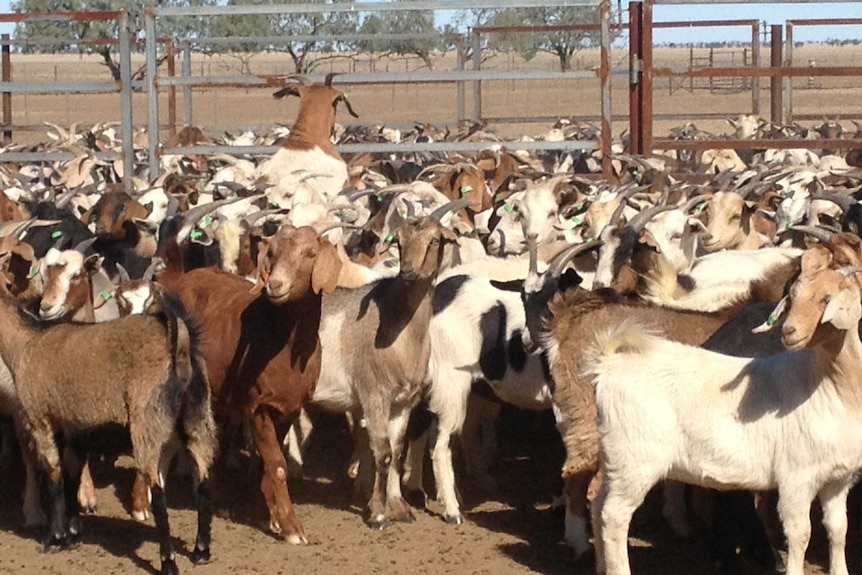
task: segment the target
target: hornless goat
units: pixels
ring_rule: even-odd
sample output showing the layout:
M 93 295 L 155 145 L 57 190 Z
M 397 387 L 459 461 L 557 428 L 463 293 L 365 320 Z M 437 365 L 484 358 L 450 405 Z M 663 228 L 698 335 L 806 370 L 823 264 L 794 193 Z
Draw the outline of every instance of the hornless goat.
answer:
M 803 575 L 804 555 L 810 536 L 810 504 L 816 495 L 820 500 L 830 545 L 830 574 L 847 574 L 845 547 L 847 530 L 846 499 L 862 464 L 862 419 L 860 415 L 862 344 L 857 330 L 862 313 L 862 294 L 855 266 L 831 270 L 832 254 L 825 246 L 814 246 L 803 255 L 801 277 L 789 288 L 789 309 L 783 300 L 774 313 L 788 309 L 781 336 L 787 351 L 776 356 L 755 359 L 731 357 L 661 339 L 634 322 L 622 322 L 599 336 L 587 368 L 594 381 L 598 410 L 604 484 L 594 503 L 598 573 L 629 574 L 627 532 L 632 515 L 654 483 L 666 478 L 714 488 L 779 489 L 779 511 L 788 541 L 787 575 Z
M 80 528 L 76 512 L 70 515 L 64 491 L 58 435 L 67 443 L 75 434 L 115 424 L 129 429 L 136 467 L 153 492 L 153 509 L 160 546 L 161 574 L 178 574 L 168 523 L 164 483 L 178 441 L 188 448 L 196 465 L 197 479 L 198 533 L 192 559 L 197 563 L 209 561 L 211 509 L 208 474 L 216 447 L 215 426 L 212 418 L 206 373 L 197 349 L 197 333 L 174 297 L 162 293 L 163 309 L 161 316 L 134 316 L 98 325 L 60 324 L 49 327 L 36 325 L 20 311 L 4 282 L 0 282 L 0 321 L 5 326 L 0 339 L 0 355 L 12 373 L 21 407 L 22 422 L 35 444 L 42 467 L 48 478 L 51 503 L 50 531 L 44 547 L 49 550 L 62 549 L 74 543 Z
M 320 323 L 322 294 L 335 288 L 341 265 L 334 247 L 309 227 L 284 226 L 275 236 L 259 243 L 257 278 L 254 287 L 238 276 L 209 268 L 182 274 L 176 243 L 167 243 L 168 266 L 160 281 L 173 288 L 199 322 L 202 335 L 201 352 L 205 358 L 213 399 L 213 409 L 220 426 L 251 420 L 253 438 L 264 467 L 260 488 L 270 514 L 270 529 L 292 543 L 307 543 L 302 525 L 296 514 L 287 489 L 287 466 L 280 448 L 288 427 L 314 389 L 321 367 Z M 224 480 L 215 472 L 216 480 Z

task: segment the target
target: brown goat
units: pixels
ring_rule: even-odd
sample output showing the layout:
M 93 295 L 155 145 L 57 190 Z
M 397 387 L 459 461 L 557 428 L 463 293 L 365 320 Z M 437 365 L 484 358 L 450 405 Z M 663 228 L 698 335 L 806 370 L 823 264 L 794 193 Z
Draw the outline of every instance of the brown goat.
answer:
M 146 219 L 148 214 L 146 209 L 123 191 L 110 191 L 105 193 L 91 209 L 84 213 L 81 219 L 85 224 L 94 224 L 96 236 L 117 240 L 122 240 L 127 238 L 126 224 L 133 225 L 134 219 Z
M 0 222 L 16 221 L 24 219 L 23 213 L 19 205 L 8 197 L 5 193 L 0 192 Z
M 163 482 L 178 442 L 188 448 L 197 468 L 198 533 L 192 559 L 197 563 L 209 561 L 211 511 L 208 474 L 215 450 L 216 439 L 206 375 L 197 347 L 197 336 L 178 301 L 164 293 L 165 312 L 161 317 L 135 316 L 97 325 L 61 324 L 48 327 L 35 325 L 19 311 L 16 302 L 0 281 L 0 321 L 5 326 L 0 339 L 0 354 L 13 375 L 24 425 L 32 439 L 49 482 L 51 505 L 50 532 L 44 548 L 57 551 L 74 543 L 80 528 L 76 512 L 70 515 L 64 493 L 62 465 L 56 437 L 70 442 L 77 433 L 114 424 L 129 429 L 136 466 L 153 492 L 153 510 L 160 546 L 161 574 L 178 574 L 169 528 Z
M 255 445 L 263 461 L 264 473 L 260 487 L 270 513 L 270 529 L 292 543 L 307 542 L 302 525 L 295 513 L 287 488 L 287 466 L 280 447 L 287 429 L 313 391 L 320 371 L 321 348 L 318 336 L 322 293 L 334 290 L 341 265 L 334 247 L 309 227 L 284 226 L 272 239 L 260 241 L 256 284 L 252 286 L 240 277 L 211 268 L 201 269 L 182 275 L 168 253 L 168 269 L 160 280 L 174 289 L 199 322 L 202 334 L 201 351 L 205 358 L 212 392 L 214 413 L 221 426 L 251 421 Z

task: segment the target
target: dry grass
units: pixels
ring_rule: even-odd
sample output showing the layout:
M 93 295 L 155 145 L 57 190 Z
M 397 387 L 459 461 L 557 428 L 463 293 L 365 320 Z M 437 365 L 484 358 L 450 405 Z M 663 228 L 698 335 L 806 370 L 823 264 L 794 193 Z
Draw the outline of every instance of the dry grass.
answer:
M 482 117 L 547 117 L 576 115 L 597 116 L 600 109 L 599 81 L 591 80 L 484 82 L 482 88 Z M 363 85 L 350 88 L 351 101 L 364 123 L 424 122 L 445 123 L 454 121 L 457 111 L 456 84 Z M 193 122 L 203 127 L 215 127 L 214 136 L 229 126 L 258 125 L 292 121 L 296 108 L 296 101 L 276 102 L 270 96 L 271 89 L 219 88 L 193 91 Z M 731 117 L 752 111 L 752 91 L 733 92 L 721 89 L 710 91 L 706 78 L 693 82 L 660 78 L 654 84 L 654 108 L 656 115 L 675 113 L 680 119 L 656 120 L 655 133 L 660 136 L 699 113 L 716 113 Z M 120 120 L 119 95 L 13 95 L 13 124 L 24 126 L 51 122 L 67 126 L 76 121 L 84 125 Z M 794 78 L 793 114 L 820 114 L 831 117 L 862 116 L 862 78 Z M 110 78 L 98 55 L 12 55 L 13 81 L 106 81 Z M 862 51 L 849 46 L 805 45 L 794 49 L 794 64 L 805 67 L 812 60 L 818 65 L 862 66 Z M 319 71 L 409 71 L 421 68 L 419 59 L 371 58 L 366 55 L 327 61 Z M 240 74 L 241 62 L 238 57 L 194 55 L 192 67 L 194 76 Z M 557 69 L 556 58 L 542 53 L 528 63 L 513 54 L 499 54 L 484 63 L 486 69 Z M 688 67 L 693 57 L 698 63 L 708 59 L 709 49 L 656 48 L 655 66 Z M 253 75 L 290 74 L 290 60 L 285 54 L 256 54 L 248 62 Z M 626 74 L 613 77 L 612 94 L 615 114 L 614 133 L 619 133 L 627 127 L 628 87 Z M 501 136 L 539 135 L 547 129 L 547 123 L 494 124 Z M 717 65 L 741 65 L 743 48 L 716 49 L 714 59 Z M 577 69 L 590 69 L 599 66 L 597 49 L 577 54 L 574 64 Z M 136 93 L 133 104 L 135 123 L 143 126 L 146 118 L 146 97 Z M 728 131 L 723 120 L 694 120 L 699 127 L 718 132 Z M 764 78 L 760 92 L 761 114 L 769 114 L 769 81 Z M 621 49 L 612 52 L 613 67 L 624 71 L 627 67 L 627 52 Z M 449 54 L 434 61 L 436 70 L 455 69 L 454 55 Z M 15 134 L 15 140 L 26 144 L 43 139 L 42 134 L 21 132 Z M 168 123 L 167 95 L 164 89 L 160 95 L 161 122 Z M 181 89 L 177 91 L 177 122 L 182 123 L 183 97 Z M 472 90 L 468 82 L 466 104 L 468 117 L 472 112 Z M 134 55 L 133 69 L 143 65 L 143 55 Z M 345 113 L 338 118 L 346 124 L 351 120 Z M 760 61 L 769 60 L 765 49 Z

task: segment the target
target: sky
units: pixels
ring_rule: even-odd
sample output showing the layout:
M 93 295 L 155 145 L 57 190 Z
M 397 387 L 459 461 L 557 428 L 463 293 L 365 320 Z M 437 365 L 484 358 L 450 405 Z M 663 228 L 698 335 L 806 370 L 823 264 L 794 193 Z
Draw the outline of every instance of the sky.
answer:
M 862 18 L 862 2 L 789 4 L 759 4 L 752 2 L 746 4 L 702 5 L 659 5 L 654 8 L 654 21 L 741 19 L 757 19 L 767 24 L 781 24 L 790 19 L 829 18 Z M 691 30 L 655 30 L 654 35 L 654 43 L 681 42 L 749 41 L 750 32 L 746 29 L 722 28 L 693 29 Z M 794 32 L 794 39 L 801 42 L 820 41 L 831 38 L 844 39 L 862 39 L 862 25 L 857 26 L 839 26 L 795 27 Z M 0 0 L 0 13 L 10 13 L 11 0 Z M 0 23 L 0 33 L 12 33 L 15 25 Z M 617 0 L 612 0 L 612 8 L 616 8 Z M 628 1 L 622 1 L 623 8 L 627 7 Z

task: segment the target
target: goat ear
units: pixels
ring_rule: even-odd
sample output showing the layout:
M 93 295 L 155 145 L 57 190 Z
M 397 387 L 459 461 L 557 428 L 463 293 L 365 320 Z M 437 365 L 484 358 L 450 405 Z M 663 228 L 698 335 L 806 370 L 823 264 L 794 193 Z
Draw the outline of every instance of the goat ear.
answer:
M 441 231 L 441 235 L 445 243 L 446 242 L 454 243 L 458 244 L 458 235 L 453 231 L 447 228 L 443 228 Z
M 359 118 L 359 116 L 353 109 L 349 102 L 348 97 L 343 94 L 336 99 L 336 102 L 343 102 L 348 110 L 349 114 L 355 118 Z
M 656 249 L 660 253 L 662 253 L 654 237 L 648 230 L 644 230 L 638 239 L 639 242 Z
M 320 249 L 315 259 L 312 272 L 312 288 L 315 294 L 325 293 L 329 293 L 334 290 L 337 285 L 342 263 L 333 245 L 325 240 L 322 239 Z
M 103 257 L 98 254 L 92 254 L 84 259 L 83 265 L 84 269 L 88 275 L 92 275 L 98 271 L 101 267 L 103 259 Z
M 860 302 L 858 291 L 851 289 L 843 289 L 830 297 L 822 316 L 821 323 L 831 323 L 835 328 L 845 331 L 851 329 L 855 329 L 862 314 L 862 302 Z
M 251 255 L 257 262 L 257 266 L 255 272 L 256 277 L 254 286 L 249 290 L 249 294 L 258 295 L 265 286 L 269 278 L 270 264 L 267 254 L 267 249 L 269 238 L 259 237 L 259 241 L 251 243 Z

